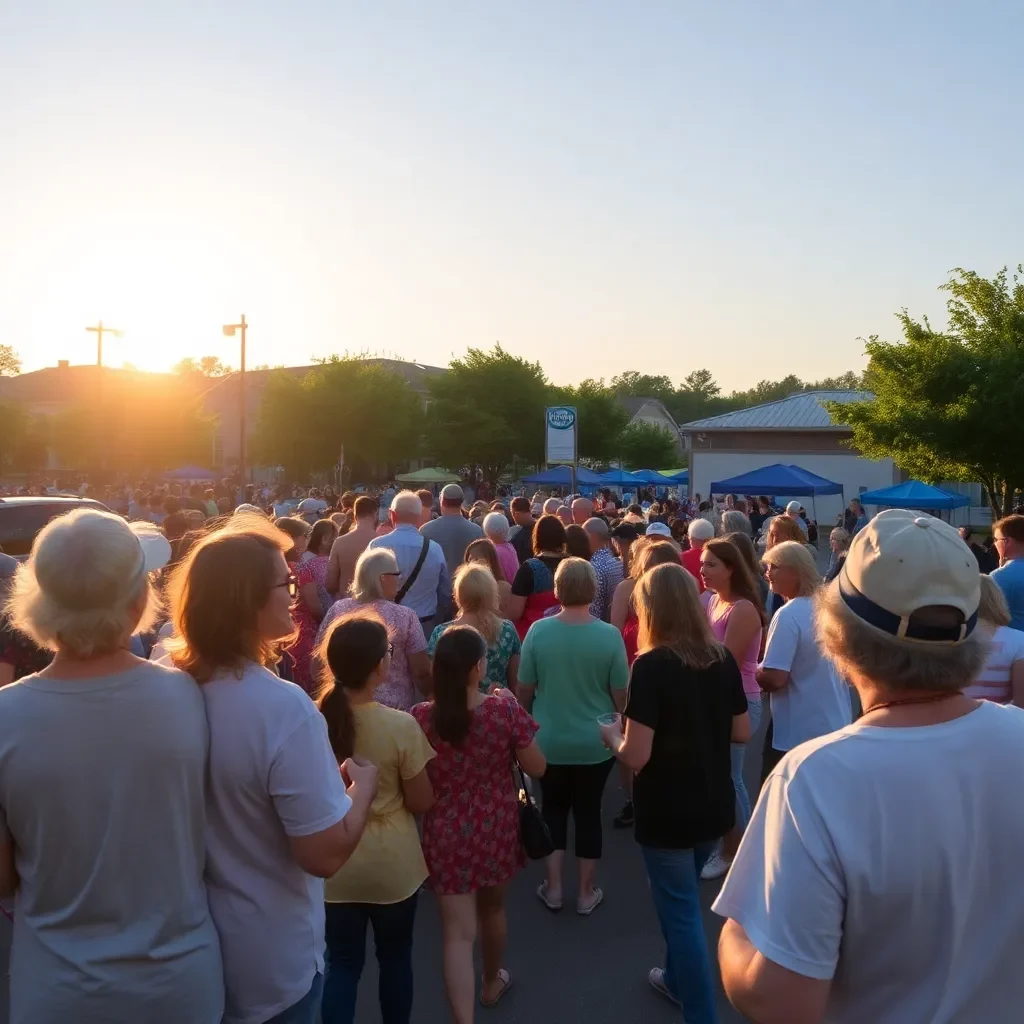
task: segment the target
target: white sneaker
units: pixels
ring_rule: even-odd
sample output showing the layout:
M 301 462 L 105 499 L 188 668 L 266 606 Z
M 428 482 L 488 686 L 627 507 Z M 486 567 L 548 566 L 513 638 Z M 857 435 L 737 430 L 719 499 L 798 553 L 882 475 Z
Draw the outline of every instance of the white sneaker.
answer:
M 721 878 L 726 875 L 731 865 L 731 861 L 724 859 L 720 847 L 716 849 L 706 862 L 701 872 L 701 878 L 704 880 L 715 880 Z

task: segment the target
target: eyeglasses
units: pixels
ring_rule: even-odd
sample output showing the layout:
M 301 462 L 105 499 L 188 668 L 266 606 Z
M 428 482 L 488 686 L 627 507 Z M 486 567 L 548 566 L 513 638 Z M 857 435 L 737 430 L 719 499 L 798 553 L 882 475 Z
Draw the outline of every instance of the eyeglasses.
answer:
M 398 577 L 403 574 L 399 571 L 395 571 L 391 572 L 384 572 L 379 575 L 383 576 L 389 576 Z
M 389 641 L 388 646 L 388 654 L 393 657 L 395 649 L 394 643 Z
M 297 594 L 297 579 L 294 573 L 290 573 L 284 582 L 274 585 L 274 589 L 283 587 L 287 587 L 289 596 L 294 598 Z

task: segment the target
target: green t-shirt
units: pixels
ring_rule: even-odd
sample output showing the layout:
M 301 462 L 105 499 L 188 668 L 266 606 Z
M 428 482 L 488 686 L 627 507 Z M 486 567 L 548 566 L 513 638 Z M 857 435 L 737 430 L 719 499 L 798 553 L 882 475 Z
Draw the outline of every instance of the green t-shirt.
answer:
M 519 673 L 519 682 L 537 688 L 532 713 L 540 728 L 537 741 L 550 764 L 597 764 L 612 756 L 603 744 L 597 719 L 600 715 L 615 711 L 610 691 L 626 689 L 630 677 L 622 635 L 614 626 L 599 620 L 577 625 L 567 624 L 553 617 L 537 621 L 531 627 L 523 643 Z

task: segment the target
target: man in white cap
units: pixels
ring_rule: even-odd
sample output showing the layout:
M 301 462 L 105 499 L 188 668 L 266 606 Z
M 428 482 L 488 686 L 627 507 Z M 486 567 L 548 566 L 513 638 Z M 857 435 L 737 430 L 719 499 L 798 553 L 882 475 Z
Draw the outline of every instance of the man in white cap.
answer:
M 800 502 L 793 500 L 788 503 L 785 510 L 785 515 L 798 524 L 804 536 L 805 540 L 808 536 L 808 527 L 806 522 L 800 514 L 802 509 Z
M 453 577 L 457 568 L 462 564 L 466 547 L 474 540 L 485 537 L 481 526 L 470 521 L 461 514 L 464 497 L 463 489 L 458 484 L 449 484 L 442 489 L 440 495 L 441 516 L 419 527 L 421 534 L 438 543 L 443 550 L 449 572 Z
M 1024 889 L 1019 880 L 1024 839 L 1024 710 L 966 698 L 961 692 L 985 661 L 989 638 L 977 627 L 980 592 L 977 562 L 952 526 L 919 512 L 893 509 L 878 514 L 856 536 L 840 574 L 815 600 L 821 645 L 860 694 L 864 712 L 858 722 L 790 750 L 769 778 L 713 910 L 726 918 L 718 950 L 725 993 L 741 1013 L 750 1020 L 842 1024 L 976 1024 L 1020 1020 L 1024 994 L 1020 955 L 1024 924 Z

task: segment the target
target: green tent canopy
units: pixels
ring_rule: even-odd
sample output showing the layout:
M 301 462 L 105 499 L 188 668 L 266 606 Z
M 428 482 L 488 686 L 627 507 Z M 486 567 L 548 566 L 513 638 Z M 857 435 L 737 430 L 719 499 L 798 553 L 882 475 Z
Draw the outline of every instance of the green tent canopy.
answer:
M 459 483 L 460 479 L 458 475 L 437 467 L 422 468 L 412 473 L 400 474 L 395 477 L 397 482 L 405 484 L 438 484 Z

